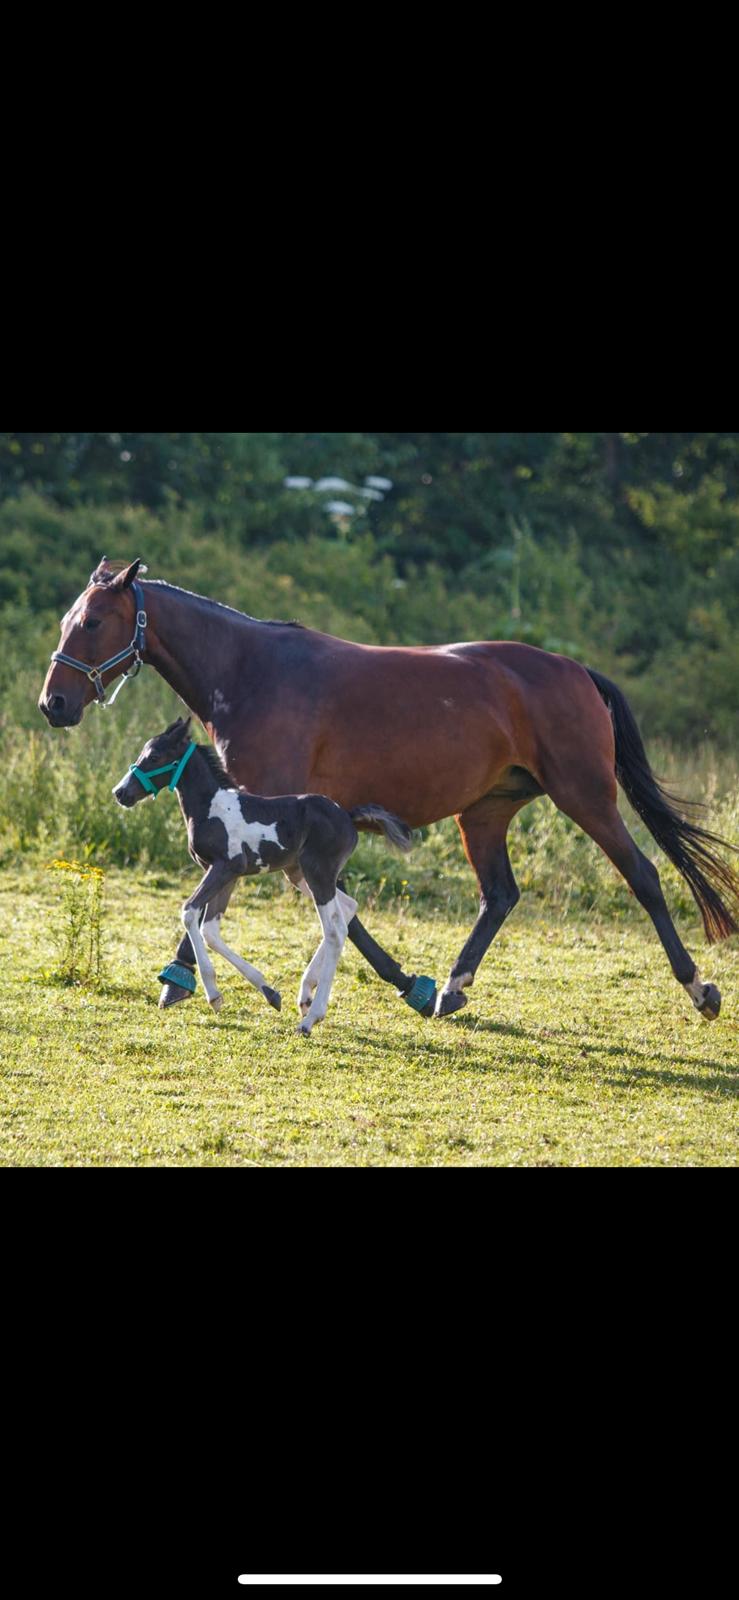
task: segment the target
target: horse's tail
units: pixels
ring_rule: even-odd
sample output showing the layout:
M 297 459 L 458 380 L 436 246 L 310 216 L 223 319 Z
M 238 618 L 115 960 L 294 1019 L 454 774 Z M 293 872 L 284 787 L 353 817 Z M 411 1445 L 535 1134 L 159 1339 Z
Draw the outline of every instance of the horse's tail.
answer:
M 642 819 L 661 848 L 687 882 L 700 909 L 708 942 L 713 943 L 739 931 L 739 877 L 710 847 L 736 848 L 685 818 L 677 808 L 698 809 L 694 804 L 678 800 L 667 792 L 653 775 L 635 717 L 624 694 L 617 686 L 597 672 L 586 669 L 610 712 L 615 732 L 616 776 L 632 806 Z
M 376 805 L 364 805 L 356 808 L 349 813 L 357 829 L 384 834 L 390 844 L 402 852 L 408 852 L 412 847 L 412 832 L 409 826 L 396 816 Z

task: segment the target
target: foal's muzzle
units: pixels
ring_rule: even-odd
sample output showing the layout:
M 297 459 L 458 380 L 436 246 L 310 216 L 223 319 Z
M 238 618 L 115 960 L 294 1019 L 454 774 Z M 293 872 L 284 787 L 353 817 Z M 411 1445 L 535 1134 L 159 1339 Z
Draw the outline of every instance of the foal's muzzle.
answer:
M 131 808 L 142 796 L 143 792 L 137 781 L 129 776 L 120 781 L 112 790 L 112 794 L 118 804 L 125 808 Z
M 70 727 L 78 725 L 82 719 L 83 707 L 81 703 L 70 705 L 66 696 L 60 693 L 51 693 L 41 698 L 38 703 L 39 709 L 52 727 Z

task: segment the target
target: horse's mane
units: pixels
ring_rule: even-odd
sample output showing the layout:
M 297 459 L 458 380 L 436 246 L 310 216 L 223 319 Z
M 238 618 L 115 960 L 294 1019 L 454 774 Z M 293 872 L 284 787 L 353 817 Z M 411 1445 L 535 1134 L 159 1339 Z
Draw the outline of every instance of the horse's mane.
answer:
M 162 580 L 147 579 L 147 583 L 176 594 L 183 594 L 189 598 L 197 600 L 207 607 L 225 611 L 253 622 L 260 622 L 267 626 L 303 628 L 303 624 L 296 620 L 272 619 L 257 618 L 236 608 Z M 90 585 L 95 584 L 105 585 L 111 582 L 115 576 L 129 566 L 130 562 L 123 560 L 104 558 L 104 562 L 93 572 L 89 581 Z M 143 576 L 148 569 L 143 565 L 139 570 L 139 575 Z

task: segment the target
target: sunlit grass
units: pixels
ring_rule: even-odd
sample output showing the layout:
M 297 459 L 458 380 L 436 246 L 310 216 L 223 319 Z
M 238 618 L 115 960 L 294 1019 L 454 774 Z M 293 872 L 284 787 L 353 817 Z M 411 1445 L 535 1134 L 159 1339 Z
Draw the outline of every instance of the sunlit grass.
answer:
M 255 885 L 239 891 L 227 920 L 229 943 L 256 961 L 283 994 L 283 1012 L 277 1016 L 231 969 L 217 962 L 226 1004 L 216 1019 L 201 996 L 164 1014 L 158 1011 L 156 973 L 179 939 L 178 906 L 187 889 L 177 876 L 111 871 L 106 882 L 105 981 L 99 994 L 54 982 L 54 923 L 60 901 L 52 875 L 25 867 L 0 874 L 0 1163 L 7 1165 L 403 1166 L 736 1165 L 739 1152 L 737 1110 L 739 1087 L 739 954 L 736 941 L 707 952 L 694 915 L 681 923 L 681 934 L 725 998 L 719 1022 L 703 1024 L 677 984 L 646 918 L 570 911 L 563 920 L 530 895 L 495 941 L 465 1011 L 445 1023 L 416 1018 L 347 946 L 327 1019 L 309 1041 L 296 1037 L 294 1003 L 300 972 L 317 943 L 318 923 L 294 894 Z M 415 909 L 406 899 L 368 909 L 369 927 L 410 969 L 443 976 L 470 929 L 470 915 L 439 904 Z

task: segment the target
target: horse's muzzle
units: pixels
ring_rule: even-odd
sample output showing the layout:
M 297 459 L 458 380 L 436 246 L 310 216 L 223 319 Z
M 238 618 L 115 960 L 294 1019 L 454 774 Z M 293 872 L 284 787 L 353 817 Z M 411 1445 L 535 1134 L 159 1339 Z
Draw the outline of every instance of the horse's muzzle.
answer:
M 70 706 L 65 695 L 61 694 L 51 694 L 41 698 L 38 703 L 39 709 L 52 727 L 70 727 L 78 725 L 82 718 L 84 708 L 81 703 Z

